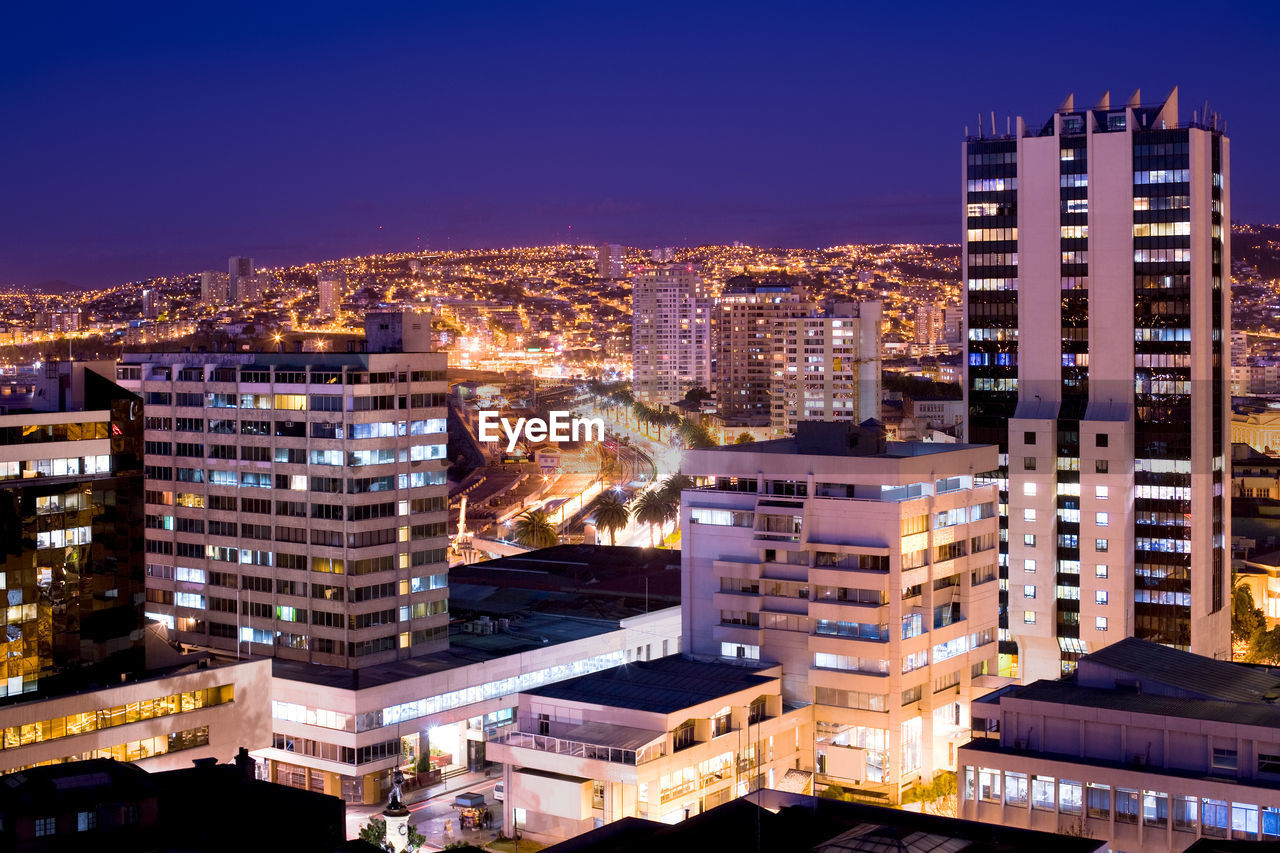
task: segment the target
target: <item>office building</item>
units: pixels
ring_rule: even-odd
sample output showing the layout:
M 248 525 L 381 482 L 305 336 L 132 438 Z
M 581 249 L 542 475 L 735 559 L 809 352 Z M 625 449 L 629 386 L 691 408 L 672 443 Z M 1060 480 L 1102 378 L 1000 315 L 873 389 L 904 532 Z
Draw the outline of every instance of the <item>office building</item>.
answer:
M 743 276 L 728 280 L 720 298 L 714 320 L 714 389 L 718 415 L 729 430 L 733 427 L 770 426 L 773 418 L 774 338 L 779 320 L 812 315 L 817 308 L 803 286 L 774 282 L 761 282 Z
M 32 767 L 107 758 L 130 762 L 152 772 L 189 767 L 192 761 L 226 755 L 240 746 L 266 747 L 270 742 L 271 661 L 264 659 L 220 662 L 202 654 L 187 658 L 171 653 L 169 665 L 99 687 L 0 706 L 0 773 L 10 773 Z M 148 638 L 148 644 L 163 643 L 159 638 Z
M 1028 127 L 1021 117 L 1007 136 L 971 136 L 963 145 L 967 226 L 962 254 L 968 329 L 965 391 L 968 441 L 1000 445 L 1006 582 L 1001 645 L 1003 671 L 1031 680 L 1068 672 L 1082 655 L 1131 635 L 1213 657 L 1229 656 L 1230 540 L 1228 355 L 1230 242 L 1229 145 L 1214 115 L 1179 121 L 1176 89 L 1162 104 L 1144 106 L 1138 94 L 1114 107 L 1106 95 L 1091 109 L 1077 108 L 1070 97 L 1042 126 Z
M 685 641 L 692 654 L 782 664 L 782 694 L 787 703 L 812 705 L 816 723 L 816 767 L 821 783 L 849 787 L 868 797 L 896 805 L 908 788 L 955 764 L 955 747 L 968 737 L 969 702 L 996 684 L 997 552 L 996 487 L 975 476 L 996 466 L 995 447 L 954 444 L 886 442 L 880 425 L 802 422 L 794 438 L 690 451 L 683 472 L 710 484 L 683 492 L 682 606 Z
M 522 834 L 543 843 L 560 841 L 626 818 L 650 818 L 670 825 L 751 792 L 773 787 L 800 764 L 809 765 L 812 752 L 811 714 L 807 708 L 783 706 L 778 667 L 750 668 L 730 663 L 697 661 L 674 655 L 651 661 L 640 661 L 520 693 L 513 730 L 489 744 L 489 757 L 504 764 L 503 826 L 519 826 Z
M 799 422 L 807 420 L 861 422 L 879 416 L 881 391 L 881 302 L 836 303 L 826 315 L 788 317 L 775 321 L 772 339 L 772 425 L 778 437 L 791 436 Z
M 618 244 L 603 244 L 598 247 L 597 254 L 597 274 L 600 279 L 621 279 L 624 275 L 624 261 L 623 248 Z
M 339 269 L 320 272 L 317 277 L 318 305 L 317 313 L 320 318 L 331 319 L 337 316 L 341 304 L 346 295 L 347 285 L 347 277 L 345 271 Z
M 168 627 L 177 642 L 224 652 L 266 655 L 343 667 L 360 667 L 427 654 L 447 646 L 445 356 L 413 345 L 426 340 L 426 319 L 394 313 L 369 313 L 363 353 L 130 353 L 119 370 L 121 381 L 139 389 L 145 401 L 147 612 Z
M 112 363 L 48 362 L 37 379 L 29 410 L 0 414 L 0 526 L 5 532 L 5 554 L 0 563 L 0 584 L 7 596 L 0 678 L 0 705 L 116 683 L 144 670 L 143 600 L 145 587 L 143 554 L 137 544 L 142 540 L 143 445 L 141 400 L 115 384 Z
M 988 853 L 992 851 L 1037 851 L 1041 853 L 1100 853 L 1106 849 L 1104 841 L 1000 826 L 907 810 L 814 796 L 788 788 L 755 792 L 676 825 L 650 819 L 631 818 L 605 826 L 548 849 L 547 853 L 649 853 L 656 850 L 735 850 L 786 853 Z
M 632 311 L 633 390 L 636 399 L 650 406 L 662 406 L 680 401 L 689 389 L 700 386 L 709 390 L 711 383 L 711 323 L 713 301 L 699 272 L 690 266 L 678 265 L 641 270 L 632 280 Z
M 1005 826 L 1059 832 L 1105 840 L 1111 849 L 1147 853 L 1172 853 L 1185 850 L 1199 838 L 1280 841 L 1280 710 L 1274 702 L 1280 688 L 1280 670 L 1229 663 L 1130 637 L 1081 658 L 1074 673 L 1059 680 L 1043 680 L 994 693 L 973 705 L 974 740 L 960 749 L 960 816 Z
M 205 305 L 211 307 L 217 307 L 227 304 L 229 297 L 230 278 L 229 274 L 218 271 L 203 271 L 201 275 L 201 302 Z
M 441 774 L 477 770 L 494 760 L 491 744 L 516 726 L 516 709 L 521 691 L 634 662 L 675 654 L 681 649 L 679 609 L 670 607 L 611 619 L 510 608 L 503 617 L 470 619 L 452 639 L 447 651 L 357 670 L 343 670 L 275 659 L 271 691 L 271 745 L 254 753 L 274 782 L 338 795 L 348 803 L 384 803 L 392 772 L 401 767 L 421 782 L 439 781 Z M 498 595 L 507 608 L 515 598 L 546 605 L 546 591 L 523 594 L 504 589 Z M 483 589 L 463 587 L 461 597 L 472 598 Z

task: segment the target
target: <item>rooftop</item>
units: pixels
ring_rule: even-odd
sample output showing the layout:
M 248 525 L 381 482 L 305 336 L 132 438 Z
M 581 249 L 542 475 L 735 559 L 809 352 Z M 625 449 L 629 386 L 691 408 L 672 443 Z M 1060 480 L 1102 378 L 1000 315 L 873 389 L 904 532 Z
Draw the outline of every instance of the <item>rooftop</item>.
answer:
M 992 853 L 996 851 L 1035 850 L 1039 853 L 1091 853 L 1105 848 L 1105 841 L 976 822 L 765 789 L 744 798 L 738 798 L 674 825 L 636 818 L 625 818 L 551 847 L 547 853 L 601 852 L 628 853 L 660 849 L 683 850 L 761 850 L 803 853 L 886 853 L 890 851 L 920 851 L 926 853 Z
M 728 663 L 695 661 L 674 655 L 650 661 L 638 661 L 526 691 L 531 696 L 669 714 L 747 689 L 767 684 L 775 679 L 750 668 Z

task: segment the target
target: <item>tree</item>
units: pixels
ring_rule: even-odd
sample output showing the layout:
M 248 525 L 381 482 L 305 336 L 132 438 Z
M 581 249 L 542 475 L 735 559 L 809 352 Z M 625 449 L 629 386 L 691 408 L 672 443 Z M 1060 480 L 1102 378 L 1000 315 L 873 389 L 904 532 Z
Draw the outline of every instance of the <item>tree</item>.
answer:
M 752 443 L 754 440 L 753 436 L 747 432 L 743 432 L 738 435 L 735 440 L 735 444 L 743 444 Z
M 685 393 L 684 398 L 688 402 L 699 404 L 712 397 L 711 392 L 703 386 L 694 386 Z
M 948 817 L 957 817 L 959 813 L 958 802 L 958 791 L 956 774 L 951 771 L 941 771 L 928 785 L 918 785 L 907 793 L 903 798 L 904 803 L 920 802 L 925 813 Z
M 1275 628 L 1268 630 L 1264 627 L 1259 629 L 1251 638 L 1245 660 L 1252 663 L 1273 664 L 1280 664 L 1280 625 Z
M 611 491 L 605 491 L 597 501 L 595 516 L 596 527 L 600 530 L 607 531 L 609 535 L 610 545 L 615 545 L 616 531 L 625 528 L 629 522 L 630 514 L 626 503 Z
M 659 491 L 655 489 L 648 489 L 633 501 L 631 513 L 632 517 L 636 522 L 649 525 L 651 547 L 656 547 L 654 541 L 654 527 L 663 524 L 667 518 L 667 504 L 662 498 Z
M 1232 608 L 1232 637 L 1234 641 L 1242 642 L 1250 641 L 1259 630 L 1265 629 L 1266 623 L 1265 616 L 1262 610 L 1256 607 L 1250 587 L 1237 581 L 1233 587 Z
M 519 515 L 514 526 L 514 537 L 515 541 L 531 549 L 551 547 L 559 543 L 559 537 L 557 527 L 552 522 L 545 511 L 539 510 L 527 510 Z
M 599 478 L 607 485 L 608 481 L 620 479 L 622 471 L 622 463 L 615 446 L 610 446 L 610 442 L 599 442 L 593 445 L 593 452 L 599 465 Z
M 376 815 L 370 817 L 369 822 L 360 828 L 358 838 L 372 844 L 381 849 L 388 849 L 386 841 L 386 823 L 384 818 Z M 426 843 L 427 839 L 414 825 L 408 823 L 406 838 L 406 851 L 417 851 Z

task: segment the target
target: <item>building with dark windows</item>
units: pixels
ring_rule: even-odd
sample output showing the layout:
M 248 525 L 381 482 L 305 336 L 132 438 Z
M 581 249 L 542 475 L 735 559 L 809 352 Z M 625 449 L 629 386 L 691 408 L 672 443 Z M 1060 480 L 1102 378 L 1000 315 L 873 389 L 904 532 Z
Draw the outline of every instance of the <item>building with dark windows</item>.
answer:
M 427 352 L 429 322 L 411 312 L 368 313 L 365 338 L 342 353 L 127 353 L 119 370 L 122 383 L 140 389 L 145 404 L 145 495 L 147 614 L 167 626 L 174 642 L 234 654 L 267 655 L 353 669 L 427 654 L 447 648 L 445 354 Z
M 1229 238 L 1229 146 L 1217 117 L 1194 114 L 1190 123 L 1179 122 L 1176 90 L 1160 104 L 1144 105 L 1138 93 L 1114 107 L 1106 94 L 1092 109 L 1077 109 L 1071 97 L 1038 129 L 1019 119 L 1002 136 L 984 127 L 964 142 L 966 226 L 962 263 L 968 328 L 965 385 L 968 440 L 1000 445 L 1001 531 L 1001 671 L 1033 680 L 1069 672 L 1080 656 L 1131 635 L 1213 657 L 1229 655 L 1229 489 L 1224 486 L 1229 456 L 1227 367 Z
M 139 543 L 143 534 L 142 400 L 114 383 L 114 364 L 50 363 L 45 367 L 33 397 L 19 399 L 0 419 L 0 583 L 6 597 L 0 666 L 0 703 L 27 700 L 113 683 L 144 670 L 143 598 L 145 593 L 144 559 Z

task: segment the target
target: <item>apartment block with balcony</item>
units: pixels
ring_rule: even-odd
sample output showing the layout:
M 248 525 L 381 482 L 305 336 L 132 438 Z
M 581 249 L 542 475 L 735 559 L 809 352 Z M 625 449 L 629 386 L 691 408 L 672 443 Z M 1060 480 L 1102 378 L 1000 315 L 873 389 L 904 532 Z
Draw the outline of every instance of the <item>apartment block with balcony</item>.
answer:
M 996 685 L 997 555 L 996 487 L 978 476 L 997 465 L 994 446 L 886 442 L 882 428 L 873 421 L 862 424 L 801 422 L 794 438 L 691 451 L 683 470 L 706 484 L 683 492 L 682 602 L 686 643 L 694 654 L 781 665 L 784 700 L 813 706 L 816 729 L 816 769 L 822 782 L 852 789 L 867 801 L 897 803 L 906 789 L 955 764 L 956 746 L 966 739 L 969 702 Z
M 488 745 L 489 757 L 504 764 L 504 827 L 518 827 L 522 834 L 545 843 L 562 840 L 629 816 L 675 823 L 755 790 L 775 787 L 783 776 L 812 760 L 811 713 L 784 701 L 778 667 L 753 667 L 672 656 L 650 661 L 640 661 L 521 693 L 517 709 L 517 730 Z
M 1074 676 L 1008 688 L 983 698 L 973 709 L 974 739 L 960 750 L 960 817 L 1005 825 L 1061 832 L 1107 840 L 1111 849 L 1143 853 L 1182 851 L 1200 839 L 1280 840 L 1280 669 L 1244 665 L 1208 658 L 1131 637 L 1082 657 Z

